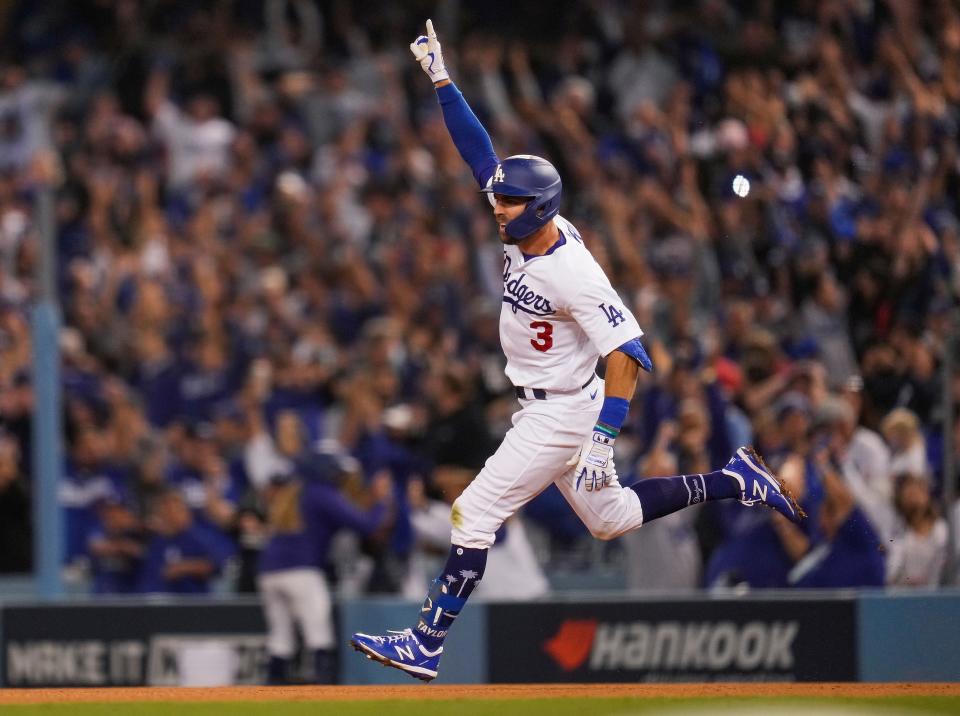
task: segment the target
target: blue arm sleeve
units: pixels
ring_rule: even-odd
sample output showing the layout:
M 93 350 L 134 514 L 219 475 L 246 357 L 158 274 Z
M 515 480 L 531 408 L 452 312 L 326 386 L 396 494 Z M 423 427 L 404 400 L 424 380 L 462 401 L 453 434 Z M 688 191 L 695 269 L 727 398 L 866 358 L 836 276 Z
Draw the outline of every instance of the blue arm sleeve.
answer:
M 489 135 L 469 106 L 458 88 L 452 83 L 441 87 L 436 90 L 446 126 L 451 137 L 461 156 L 470 167 L 477 182 L 483 189 L 500 162 L 495 152 Z

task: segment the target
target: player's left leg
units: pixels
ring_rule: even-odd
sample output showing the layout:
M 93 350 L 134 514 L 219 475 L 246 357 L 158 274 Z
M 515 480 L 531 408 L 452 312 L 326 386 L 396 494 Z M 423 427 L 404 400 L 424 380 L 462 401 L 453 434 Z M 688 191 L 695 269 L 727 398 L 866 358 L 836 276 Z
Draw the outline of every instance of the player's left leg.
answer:
M 574 510 L 596 538 L 612 539 L 653 520 L 691 506 L 714 500 L 735 499 L 748 506 L 763 504 L 795 522 L 805 515 L 782 484 L 766 467 L 759 455 L 750 447 L 741 447 L 723 468 L 709 473 L 643 479 L 624 489 L 616 479 L 604 488 L 590 492 L 576 489 L 575 481 L 570 473 L 557 480 L 557 485 Z

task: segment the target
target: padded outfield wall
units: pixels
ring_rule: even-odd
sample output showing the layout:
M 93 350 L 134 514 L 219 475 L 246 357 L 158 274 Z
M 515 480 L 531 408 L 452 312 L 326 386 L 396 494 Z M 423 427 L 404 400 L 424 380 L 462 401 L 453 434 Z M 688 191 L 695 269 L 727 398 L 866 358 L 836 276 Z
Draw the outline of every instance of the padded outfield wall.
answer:
M 438 683 L 523 683 L 719 681 L 960 681 L 960 591 L 929 593 L 790 593 L 724 597 L 683 597 L 640 600 L 581 594 L 533 603 L 474 603 L 460 616 L 448 642 Z M 76 601 L 48 605 L 0 603 L 0 686 L 23 687 L 254 684 L 264 681 L 264 623 L 256 600 Z M 352 633 L 406 625 L 419 607 L 415 603 L 389 599 L 363 599 L 339 603 L 337 617 L 341 646 Z M 372 663 L 346 647 L 340 655 L 341 684 L 409 683 L 410 677 Z

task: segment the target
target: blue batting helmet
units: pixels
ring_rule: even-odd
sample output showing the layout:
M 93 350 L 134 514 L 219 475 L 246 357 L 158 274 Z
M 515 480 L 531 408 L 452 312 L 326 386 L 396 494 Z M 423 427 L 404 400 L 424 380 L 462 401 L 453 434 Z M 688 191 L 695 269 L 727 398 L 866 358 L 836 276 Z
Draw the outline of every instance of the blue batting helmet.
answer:
M 514 155 L 503 160 L 496 170 L 489 184 L 481 191 L 490 195 L 497 194 L 515 197 L 523 197 L 531 199 L 522 214 L 506 225 L 505 229 L 508 235 L 515 239 L 523 239 L 548 223 L 558 214 L 562 192 L 562 183 L 558 172 L 550 162 L 540 157 L 529 155 Z

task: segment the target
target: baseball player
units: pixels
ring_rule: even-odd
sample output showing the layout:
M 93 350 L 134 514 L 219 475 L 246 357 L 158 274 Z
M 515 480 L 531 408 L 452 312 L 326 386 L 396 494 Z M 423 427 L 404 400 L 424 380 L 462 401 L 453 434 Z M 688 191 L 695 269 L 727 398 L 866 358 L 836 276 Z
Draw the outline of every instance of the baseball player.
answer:
M 723 469 L 703 474 L 646 479 L 628 488 L 620 487 L 613 460 L 613 448 L 636 387 L 639 369 L 651 371 L 653 366 L 640 340 L 644 333 L 582 241 L 575 226 L 559 214 L 562 190 L 561 178 L 548 160 L 527 154 L 498 159 L 488 135 L 449 76 L 431 20 L 426 21 L 427 34 L 410 45 L 416 60 L 434 83 L 446 128 L 490 203 L 504 249 L 503 292 L 499 334 L 507 360 L 506 374 L 514 385 L 521 407 L 502 443 L 452 507 L 452 546 L 446 565 L 428 593 L 415 626 L 381 635 L 354 634 L 350 644 L 369 657 L 427 682 L 436 677 L 446 634 L 482 576 L 495 531 L 509 517 L 553 482 L 594 536 L 605 541 L 687 506 L 718 499 L 738 499 L 746 505 L 764 504 L 796 522 L 803 516 L 798 506 L 751 448 L 740 448 Z M 605 381 L 598 378 L 594 368 L 599 357 L 606 357 Z

